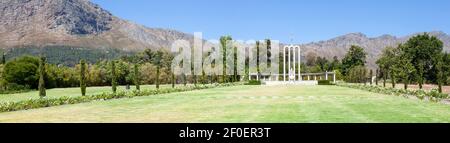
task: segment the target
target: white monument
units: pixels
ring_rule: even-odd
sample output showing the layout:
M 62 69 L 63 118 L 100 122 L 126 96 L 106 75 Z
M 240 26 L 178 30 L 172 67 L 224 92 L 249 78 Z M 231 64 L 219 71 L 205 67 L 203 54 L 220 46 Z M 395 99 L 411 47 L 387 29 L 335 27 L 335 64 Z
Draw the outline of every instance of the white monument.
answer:
M 328 76 L 329 74 L 333 75 L 333 82 L 336 82 L 335 76 L 335 72 L 315 73 L 301 73 L 301 47 L 297 45 L 289 45 L 283 47 L 283 74 L 262 75 L 265 76 L 276 76 L 277 81 L 267 80 L 269 81 L 263 80 L 262 82 L 266 85 L 278 85 L 282 84 L 287 85 L 318 85 L 318 80 L 323 80 L 323 77 L 325 80 L 329 80 Z M 282 76 L 282 81 L 279 81 L 277 77 Z M 257 79 L 258 81 L 259 79 L 259 75 L 255 74 L 250 74 L 252 75 L 256 75 Z M 302 80 L 305 76 L 306 80 Z

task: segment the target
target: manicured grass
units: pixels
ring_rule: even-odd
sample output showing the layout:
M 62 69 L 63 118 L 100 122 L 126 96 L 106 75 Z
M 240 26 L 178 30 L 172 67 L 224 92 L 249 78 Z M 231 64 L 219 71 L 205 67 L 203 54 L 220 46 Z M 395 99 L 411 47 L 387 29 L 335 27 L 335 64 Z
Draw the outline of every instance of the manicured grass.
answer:
M 450 106 L 442 104 L 387 95 L 377 94 L 354 89 L 334 86 L 235 86 L 161 95 L 104 101 L 98 101 L 87 103 L 61 106 L 23 111 L 0 113 L 0 122 L 450 122 Z
M 36 99 L 40 98 L 38 94 L 38 91 L 31 91 L 29 92 L 13 94 L 0 94 L 0 102 L 13 102 L 31 99 Z M 81 96 L 81 90 L 78 86 L 77 88 L 62 88 L 50 89 L 46 90 L 47 94 L 47 98 L 55 98 L 65 96 L 70 96 L 68 97 L 77 96 Z M 95 95 L 105 93 L 112 93 L 112 91 L 111 87 L 107 86 L 103 87 L 89 87 L 88 86 L 86 95 Z M 141 85 L 141 89 L 156 89 L 155 85 Z M 119 86 L 117 90 L 118 91 L 127 91 L 125 87 L 126 86 Z M 170 85 L 161 85 L 160 89 L 161 88 L 168 88 L 172 86 Z M 130 91 L 134 90 L 136 86 L 130 86 Z

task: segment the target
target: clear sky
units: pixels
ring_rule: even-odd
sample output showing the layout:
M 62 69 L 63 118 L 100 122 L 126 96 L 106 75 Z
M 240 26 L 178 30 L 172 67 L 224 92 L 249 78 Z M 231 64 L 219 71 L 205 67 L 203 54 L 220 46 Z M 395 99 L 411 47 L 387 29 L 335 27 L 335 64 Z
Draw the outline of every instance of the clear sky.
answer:
M 245 40 L 256 40 L 269 38 L 287 43 L 304 43 L 329 39 L 338 36 L 354 32 L 361 32 L 371 37 L 380 36 L 384 34 L 389 34 L 397 36 L 402 36 L 418 32 L 433 31 L 442 31 L 450 34 L 450 0 L 91 0 L 116 15 L 124 19 L 150 27 L 173 29 L 188 33 L 203 32 L 205 39 L 217 39 L 222 35 L 231 35 L 234 39 Z

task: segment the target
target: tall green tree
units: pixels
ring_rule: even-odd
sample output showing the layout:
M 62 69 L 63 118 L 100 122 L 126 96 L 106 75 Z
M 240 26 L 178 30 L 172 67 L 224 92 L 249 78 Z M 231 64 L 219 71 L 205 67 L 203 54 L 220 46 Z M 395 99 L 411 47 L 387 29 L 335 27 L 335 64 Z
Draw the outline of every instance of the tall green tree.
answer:
M 366 55 L 367 55 L 364 51 L 364 49 L 358 46 L 354 45 L 352 45 L 349 50 L 348 52 L 342 60 L 342 73 L 345 77 L 346 76 L 350 69 L 356 66 L 364 66 L 366 61 Z
M 377 66 L 378 65 L 383 76 L 383 84 L 384 88 L 386 86 L 386 82 L 388 75 L 390 75 L 392 81 L 394 87 L 395 85 L 395 74 L 392 73 L 395 73 L 394 68 L 393 68 L 396 63 L 395 58 L 398 54 L 398 49 L 396 48 L 390 47 L 386 47 L 382 52 L 381 56 L 376 62 Z
M 407 55 L 411 60 L 412 64 L 414 65 L 416 78 L 419 84 L 420 89 L 422 89 L 425 80 L 428 76 L 428 80 L 433 81 L 432 77 L 436 63 L 434 63 L 433 59 L 443 52 L 443 42 L 436 37 L 425 33 L 424 34 L 418 35 L 411 38 L 406 42 L 404 46 L 405 46 L 404 50 Z
M 117 89 L 117 81 L 116 66 L 116 61 L 111 61 L 111 81 L 112 89 L 113 93 L 116 93 Z
M 136 64 L 134 64 L 134 83 L 136 87 L 136 91 L 137 89 L 139 92 L 140 88 L 140 77 L 139 66 L 136 62 Z
M 14 60 L 8 61 L 5 65 L 3 69 L 3 73 L 2 75 L 4 80 L 8 83 L 13 83 L 18 85 L 22 85 L 33 89 L 38 89 L 39 78 L 39 70 L 40 58 L 29 56 L 23 56 Z
M 45 57 L 41 57 L 39 63 L 39 85 L 38 83 L 39 95 L 42 99 L 43 98 L 46 96 L 45 79 L 46 69 L 45 71 L 46 61 Z
M 448 76 L 446 73 L 448 69 L 448 67 L 447 69 L 444 62 L 447 60 L 445 58 L 449 57 L 445 54 L 442 53 L 435 57 L 434 61 L 436 64 L 437 76 L 436 74 L 438 86 L 438 90 L 441 94 L 443 91 L 442 86 L 443 86 L 447 79 L 447 75 Z
M 172 88 L 176 88 L 175 87 L 176 78 L 175 80 L 175 75 L 172 71 L 171 75 L 172 79 L 171 80 Z
M 156 88 L 159 89 L 160 87 L 160 72 L 161 68 L 162 64 L 161 66 L 161 61 L 163 53 L 161 50 L 158 50 L 155 56 L 156 72 Z
M 331 62 L 329 71 L 332 71 L 340 69 L 341 65 L 341 63 L 336 55 L 335 57 L 334 55 L 333 60 L 332 62 Z
M 225 83 L 227 82 L 227 71 L 226 73 L 227 69 L 227 54 L 228 50 L 227 49 L 229 48 L 227 44 L 228 42 L 232 40 L 231 36 L 222 36 L 220 39 L 221 48 L 223 61 L 222 62 L 223 66 L 222 77 L 222 82 Z
M 401 44 L 399 44 L 397 48 L 398 53 L 399 52 L 394 59 L 395 64 L 394 64 L 392 68 L 393 68 L 395 74 L 402 80 L 404 85 L 404 89 L 408 89 L 408 85 L 410 82 L 411 78 L 413 78 L 412 74 L 413 75 L 415 71 L 415 69 L 408 54 L 406 54 L 404 50 L 404 46 Z
M 81 92 L 82 96 L 85 96 L 86 94 L 86 63 L 84 59 L 80 61 L 80 84 Z
M 378 86 L 379 73 L 379 69 L 376 69 L 375 78 L 375 85 Z

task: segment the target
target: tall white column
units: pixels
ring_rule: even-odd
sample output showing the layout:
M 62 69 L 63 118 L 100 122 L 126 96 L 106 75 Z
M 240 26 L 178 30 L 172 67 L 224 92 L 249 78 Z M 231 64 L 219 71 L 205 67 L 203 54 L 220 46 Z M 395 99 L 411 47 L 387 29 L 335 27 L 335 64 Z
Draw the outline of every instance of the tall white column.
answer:
M 325 80 L 328 80 L 328 71 L 326 71 L 325 74 Z
M 302 81 L 301 72 L 301 48 L 299 45 L 298 50 L 298 69 L 299 81 Z
M 288 76 L 290 76 L 291 72 L 290 74 L 291 70 L 291 48 L 289 45 L 288 50 L 288 72 L 289 72 Z M 290 82 L 290 77 L 288 77 L 288 78 Z
M 333 76 L 333 82 L 336 83 L 336 73 L 334 71 Z
M 293 71 L 294 81 L 296 81 L 296 49 L 298 49 L 294 46 L 292 47 L 293 49 Z
M 283 81 L 286 81 L 286 47 L 283 47 Z

